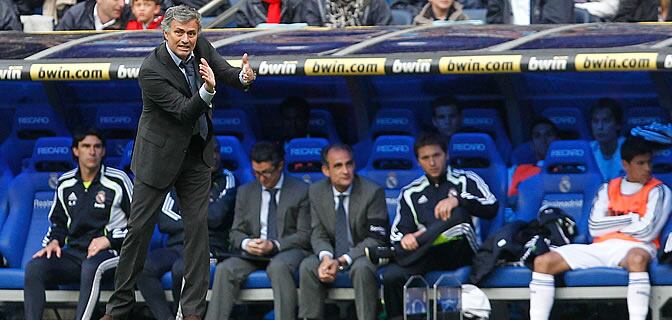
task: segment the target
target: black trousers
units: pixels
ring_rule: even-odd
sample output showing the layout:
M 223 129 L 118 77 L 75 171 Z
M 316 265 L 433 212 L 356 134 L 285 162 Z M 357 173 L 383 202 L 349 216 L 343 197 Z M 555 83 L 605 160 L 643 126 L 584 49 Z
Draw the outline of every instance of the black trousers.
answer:
M 182 246 L 172 246 L 172 247 L 156 249 L 149 253 L 142 272 L 138 278 L 137 285 L 143 296 L 146 303 L 152 312 L 155 318 L 159 320 L 170 320 L 175 318 L 177 308 L 172 306 L 166 299 L 161 281 L 164 274 L 170 271 L 172 272 L 172 287 L 173 301 L 177 303 L 180 299 L 183 273 L 184 273 L 184 260 L 182 254 Z
M 417 260 L 414 264 L 402 266 L 397 263 L 393 263 L 387 266 L 382 276 L 385 306 L 388 319 L 403 316 L 404 305 L 403 304 L 403 287 L 407 280 L 413 275 L 423 275 L 431 271 L 442 270 L 452 270 L 471 264 L 474 253 L 466 239 L 462 239 L 456 240 L 430 248 L 422 259 Z
M 134 289 L 138 276 L 143 270 L 148 248 L 154 228 L 158 219 L 159 209 L 169 191 L 174 185 L 185 229 L 184 250 L 184 278 L 186 282 L 181 294 L 180 305 L 184 316 L 193 315 L 202 316 L 205 312 L 205 301 L 209 283 L 210 270 L 209 259 L 209 245 L 207 219 L 207 211 L 211 176 L 210 169 L 202 160 L 202 143 L 196 147 L 193 138 L 184 161 L 172 185 L 162 189 L 151 186 L 136 178 L 134 182 L 134 191 L 128 228 L 128 232 L 123 244 L 115 279 L 115 290 L 108 303 L 106 313 L 117 319 L 127 318 L 135 302 Z
M 95 273 L 101 263 L 116 256 L 109 251 L 102 251 L 87 260 L 86 254 L 76 249 L 64 249 L 60 259 L 53 254 L 49 260 L 45 256 L 31 260 L 26 266 L 24 288 L 24 303 L 25 319 L 32 320 L 42 320 L 45 306 L 45 289 L 56 289 L 57 285 L 80 284 L 80 291 L 76 314 L 76 320 L 81 319 L 86 309 L 91 313 L 97 302 L 100 293 L 99 284 L 94 284 Z M 102 280 L 111 283 L 112 278 L 112 272 L 107 272 Z

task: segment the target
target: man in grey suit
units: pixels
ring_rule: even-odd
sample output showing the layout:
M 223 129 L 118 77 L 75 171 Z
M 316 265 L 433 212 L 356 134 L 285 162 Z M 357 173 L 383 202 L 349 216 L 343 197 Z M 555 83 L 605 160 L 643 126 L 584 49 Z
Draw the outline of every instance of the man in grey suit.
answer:
M 212 298 L 205 318 L 209 320 L 229 319 L 231 311 L 242 284 L 250 273 L 256 270 L 265 268 L 272 284 L 276 319 L 286 320 L 296 318 L 297 295 L 294 275 L 302 260 L 309 254 L 310 240 L 310 215 L 308 207 L 308 186 L 300 180 L 284 175 L 283 147 L 279 144 L 264 141 L 255 144 L 251 152 L 252 166 L 256 180 L 240 187 L 236 200 L 234 220 L 230 235 L 233 248 L 242 251 L 242 257 L 231 257 L 218 264 L 216 268 Z
M 357 318 L 361 320 L 375 320 L 378 298 L 376 267 L 367 258 L 364 253 L 364 247 L 386 243 L 388 224 L 386 203 L 383 189 L 374 183 L 356 175 L 352 152 L 349 146 L 342 144 L 334 144 L 324 148 L 322 152 L 322 171 L 327 178 L 311 185 L 309 191 L 312 230 L 311 243 L 315 254 L 305 258 L 300 267 L 299 318 L 322 319 L 327 287 L 334 281 L 339 271 L 348 272 L 354 287 Z
M 142 93 L 143 109 L 136 136 L 131 168 L 135 175 L 134 194 L 128 226 L 129 230 L 122 247 L 119 264 L 115 277 L 115 291 L 108 303 L 106 313 L 103 319 L 124 318 L 128 316 L 135 302 L 134 289 L 138 274 L 142 271 L 149 243 L 158 217 L 158 213 L 168 191 L 174 186 L 181 209 L 185 229 L 184 250 L 185 263 L 184 274 L 185 279 L 181 297 L 180 307 L 185 320 L 200 319 L 205 311 L 205 300 L 209 282 L 209 255 L 207 213 L 213 159 L 212 100 L 215 94 L 216 79 L 234 87 L 247 88 L 255 78 L 247 60 L 247 54 L 243 55 L 243 69 L 231 67 L 201 34 L 201 16 L 195 9 L 184 6 L 169 7 L 162 23 L 164 41 L 144 60 L 139 72 L 139 81 Z

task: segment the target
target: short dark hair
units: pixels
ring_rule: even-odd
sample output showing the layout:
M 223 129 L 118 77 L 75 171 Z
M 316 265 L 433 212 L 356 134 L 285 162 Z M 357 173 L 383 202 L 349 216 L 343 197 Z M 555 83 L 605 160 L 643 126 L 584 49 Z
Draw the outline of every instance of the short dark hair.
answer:
M 88 136 L 95 136 L 99 139 L 101 140 L 103 148 L 104 147 L 106 146 L 106 141 L 102 134 L 99 132 L 94 128 L 89 128 L 85 130 L 77 133 L 73 136 L 72 144 L 71 147 L 73 148 L 77 148 L 79 143 L 83 140 Z
M 623 143 L 621 147 L 621 159 L 630 162 L 637 156 L 640 155 L 653 154 L 655 149 L 653 144 L 644 139 L 640 137 L 632 136 L 628 136 Z
M 264 162 L 271 162 L 273 166 L 278 166 L 284 159 L 284 149 L 280 144 L 268 141 L 260 141 L 255 144 L 252 148 L 250 155 L 250 159 L 255 162 L 259 163 Z
M 591 107 L 590 112 L 590 118 L 591 122 L 595 113 L 599 110 L 606 109 L 610 110 L 612 115 L 618 124 L 623 124 L 623 111 L 619 104 L 616 100 L 609 98 L 601 98 Z
M 353 153 L 352 149 L 349 145 L 342 143 L 333 143 L 324 147 L 321 152 L 321 161 L 322 165 L 328 167 L 329 165 L 327 157 L 328 153 L 332 150 L 342 150 L 347 152 L 352 155 L 353 155 Z
M 440 96 L 433 100 L 432 105 L 432 109 L 433 115 L 436 115 L 436 109 L 440 107 L 451 106 L 455 107 L 457 110 L 458 114 L 462 114 L 462 109 L 455 98 L 451 96 Z
M 530 135 L 532 135 L 533 131 L 536 126 L 544 124 L 550 126 L 557 136 L 560 134 L 560 131 L 556 124 L 547 118 L 543 117 L 538 117 L 534 119 L 530 128 Z
M 437 145 L 447 154 L 447 145 L 445 139 L 440 135 L 436 133 L 432 132 L 422 132 L 416 139 L 414 145 L 414 152 L 417 159 L 418 155 L 418 150 L 423 147 L 431 145 Z

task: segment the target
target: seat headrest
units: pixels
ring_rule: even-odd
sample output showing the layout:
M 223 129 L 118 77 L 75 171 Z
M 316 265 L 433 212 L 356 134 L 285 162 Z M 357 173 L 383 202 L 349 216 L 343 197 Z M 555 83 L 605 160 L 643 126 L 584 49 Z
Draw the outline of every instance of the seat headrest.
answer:
M 586 121 L 580 109 L 568 107 L 570 108 L 547 108 L 542 111 L 542 115 L 547 118 L 557 126 L 560 131 L 559 134 L 567 138 L 574 139 L 590 139 Z
M 42 108 L 32 108 L 18 109 L 16 112 L 14 122 L 14 131 L 20 139 L 34 140 L 40 137 L 66 135 L 67 133 L 61 119 L 48 107 L 44 107 Z
M 34 147 L 29 170 L 37 172 L 60 172 L 67 171 L 75 167 L 75 165 L 71 149 L 72 139 L 68 137 L 46 137 L 37 139 Z
M 552 174 L 576 174 L 592 172 L 599 172 L 597 165 L 588 142 L 581 140 L 559 140 L 551 143 L 547 152 L 543 167 L 542 172 Z
M 481 129 L 488 132 L 497 132 L 502 125 L 497 110 L 488 108 L 468 108 L 463 110 L 463 118 L 462 125 L 465 127 L 469 127 Z
M 453 164 L 459 167 L 488 167 L 490 163 L 504 163 L 493 140 L 489 135 L 482 133 L 457 133 L 451 137 L 449 149 L 449 158 Z
M 130 140 L 126 145 L 118 166 L 122 170 L 127 171 L 125 172 L 130 172 L 130 167 L 132 156 L 134 144 L 134 140 Z
M 411 110 L 398 108 L 390 108 L 388 109 L 380 109 L 374 119 L 370 132 L 373 139 L 382 135 L 410 135 L 415 136 L 418 130 L 415 115 Z
M 245 138 L 254 138 L 250 125 L 247 115 L 243 109 L 218 109 L 213 112 L 212 124 L 216 135 L 232 135 L 241 140 Z
M 308 128 L 308 132 L 312 135 L 321 137 L 330 138 L 331 132 L 330 131 L 334 129 L 334 120 L 332 115 L 329 111 L 322 109 L 311 109 Z
M 413 149 L 415 138 L 408 136 L 380 136 L 374 141 L 371 153 L 366 167 L 370 169 L 385 170 L 391 169 L 394 170 L 409 170 L 418 168 L 417 161 Z
M 118 106 L 120 107 L 98 108 L 96 114 L 96 123 L 95 127 L 101 131 L 113 129 L 125 129 L 134 131 L 138 123 L 139 111 L 137 108 Z
M 330 143 L 324 138 L 296 138 L 289 141 L 286 150 L 285 160 L 288 171 L 293 173 L 302 172 L 321 172 L 321 153 L 323 148 Z
M 231 171 L 235 171 L 237 169 L 242 166 L 249 165 L 249 161 L 247 153 L 243 149 L 239 141 L 236 137 L 232 136 L 217 136 L 218 141 L 220 145 L 220 153 L 223 167 Z

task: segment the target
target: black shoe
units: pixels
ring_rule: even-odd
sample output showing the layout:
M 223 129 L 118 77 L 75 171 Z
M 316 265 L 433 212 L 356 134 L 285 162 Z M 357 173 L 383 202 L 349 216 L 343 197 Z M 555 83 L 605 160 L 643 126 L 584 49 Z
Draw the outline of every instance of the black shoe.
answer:
M 367 257 L 373 264 L 378 265 L 384 265 L 389 263 L 391 258 L 395 257 L 395 248 L 388 246 L 375 246 L 371 247 L 365 247 L 365 253 Z

